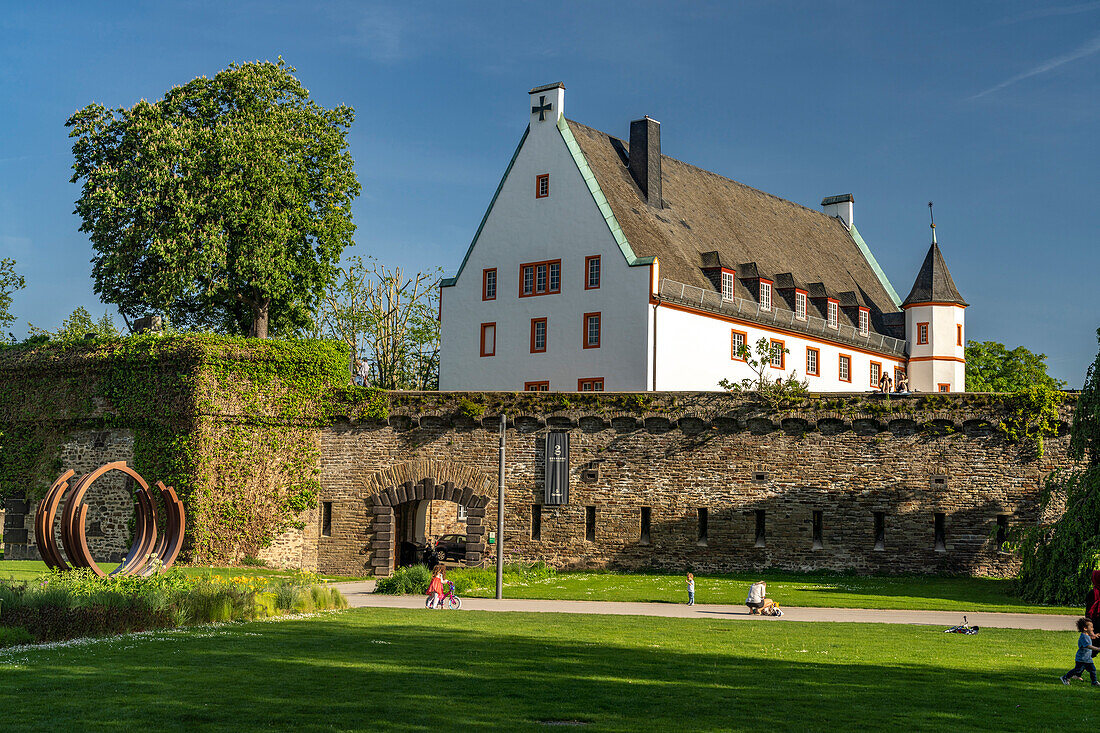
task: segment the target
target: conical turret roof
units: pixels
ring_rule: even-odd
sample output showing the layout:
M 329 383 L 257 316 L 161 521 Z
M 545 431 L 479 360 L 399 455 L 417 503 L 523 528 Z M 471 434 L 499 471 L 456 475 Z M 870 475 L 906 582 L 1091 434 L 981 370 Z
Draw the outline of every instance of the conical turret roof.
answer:
M 918 274 L 911 291 L 903 303 L 902 307 L 914 304 L 931 302 L 940 303 L 951 303 L 967 306 L 956 287 L 937 243 L 933 241 Z

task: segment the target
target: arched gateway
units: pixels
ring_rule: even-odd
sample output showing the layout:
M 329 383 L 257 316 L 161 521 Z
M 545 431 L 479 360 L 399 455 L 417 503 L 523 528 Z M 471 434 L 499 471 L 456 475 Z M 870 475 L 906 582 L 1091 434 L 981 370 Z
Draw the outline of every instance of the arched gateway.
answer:
M 371 512 L 370 541 L 370 566 L 375 576 L 389 576 L 398 564 L 398 555 L 402 541 L 423 540 L 425 517 L 429 515 L 432 502 L 451 502 L 465 509 L 465 557 L 468 564 L 480 563 L 484 550 L 485 530 L 484 519 L 489 497 L 485 489 L 486 479 L 477 472 L 450 464 L 427 461 L 415 461 L 393 467 L 372 476 L 367 480 L 364 498 Z

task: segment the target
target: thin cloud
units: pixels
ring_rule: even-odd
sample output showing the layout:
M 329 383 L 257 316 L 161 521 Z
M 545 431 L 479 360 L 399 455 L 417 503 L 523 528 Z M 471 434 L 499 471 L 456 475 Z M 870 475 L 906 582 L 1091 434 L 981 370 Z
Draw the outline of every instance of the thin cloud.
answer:
M 373 60 L 383 63 L 392 63 L 405 60 L 414 55 L 408 41 L 409 18 L 401 15 L 391 8 L 374 8 L 363 12 L 353 24 L 351 32 L 342 36 L 341 40 L 359 47 Z
M 1076 49 L 1068 53 L 1049 59 L 1026 71 L 1018 74 L 974 95 L 971 99 L 977 99 L 996 92 L 1018 82 L 1053 70 L 1071 62 L 1093 55 L 1100 51 L 1100 34 Z
M 1072 15 L 1100 10 L 1100 1 L 1093 1 L 1073 5 L 1036 9 L 1015 16 L 1011 16 L 998 21 L 998 25 L 1012 24 L 1041 18 Z

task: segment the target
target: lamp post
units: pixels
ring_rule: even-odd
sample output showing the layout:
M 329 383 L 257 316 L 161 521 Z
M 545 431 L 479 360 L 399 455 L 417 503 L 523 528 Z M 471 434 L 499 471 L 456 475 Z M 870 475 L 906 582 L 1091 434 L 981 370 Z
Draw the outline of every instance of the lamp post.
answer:
M 503 599 L 503 549 L 504 527 L 504 496 L 505 474 L 505 454 L 506 414 L 501 414 L 499 433 L 498 482 L 496 544 L 496 599 Z

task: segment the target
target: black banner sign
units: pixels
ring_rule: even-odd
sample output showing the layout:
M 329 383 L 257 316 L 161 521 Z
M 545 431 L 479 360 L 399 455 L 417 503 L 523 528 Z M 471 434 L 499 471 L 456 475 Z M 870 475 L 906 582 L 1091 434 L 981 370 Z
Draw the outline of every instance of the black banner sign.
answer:
M 558 505 L 567 504 L 569 499 L 569 432 L 550 432 L 546 434 L 545 455 L 545 480 L 544 503 L 548 505 Z

